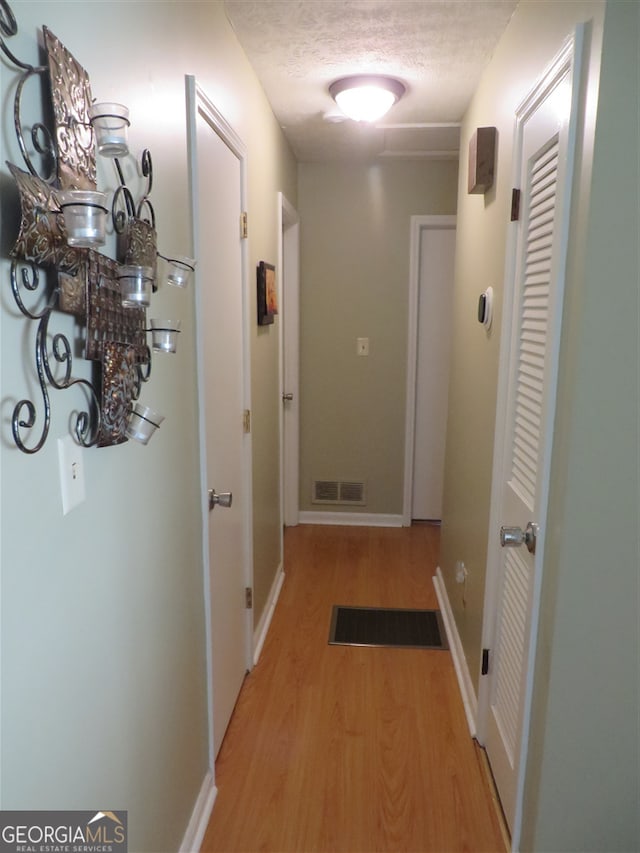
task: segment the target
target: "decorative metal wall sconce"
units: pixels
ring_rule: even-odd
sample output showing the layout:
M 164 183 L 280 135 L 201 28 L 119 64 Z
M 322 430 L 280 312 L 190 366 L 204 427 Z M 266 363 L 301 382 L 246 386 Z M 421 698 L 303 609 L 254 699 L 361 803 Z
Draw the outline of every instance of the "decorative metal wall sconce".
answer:
M 196 262 L 185 257 L 169 258 L 158 253 L 154 210 L 149 198 L 154 177 L 149 150 L 143 152 L 140 169 L 148 185 L 138 204 L 126 184 L 119 158 L 128 155 L 129 110 L 120 103 L 92 103 L 89 75 L 50 30 L 43 26 L 47 63 L 37 67 L 18 60 L 4 41 L 17 33 L 17 22 L 7 0 L 0 0 L 0 49 L 20 73 L 14 101 L 14 122 L 18 142 L 27 170 L 7 163 L 19 191 L 21 210 L 20 230 L 12 251 L 11 286 L 16 304 L 24 316 L 37 323 L 35 362 L 45 411 L 36 441 L 28 443 L 38 419 L 34 402 L 21 399 L 14 408 L 12 420 L 13 439 L 20 450 L 31 455 L 42 448 L 48 436 L 51 417 L 49 389 L 82 388 L 88 399 L 86 411 L 75 414 L 75 437 L 85 447 L 117 445 L 132 437 L 145 445 L 164 417 L 136 401 L 151 371 L 151 350 L 147 343 L 147 333 L 153 334 L 153 351 L 175 352 L 179 321 L 152 320 L 148 329 L 145 312 L 157 287 L 157 257 L 167 261 L 167 283 L 184 288 Z M 70 314 L 83 326 L 84 357 L 95 364 L 92 380 L 72 378 L 72 347 L 66 335 L 57 332 L 50 340 L 49 323 L 54 310 Z M 25 85 L 33 76 L 41 79 L 51 98 L 53 133 L 42 121 L 32 125 L 30 154 L 23 130 L 22 98 Z M 96 147 L 101 155 L 113 159 L 118 181 L 111 205 L 111 219 L 118 243 L 118 262 L 96 250 L 105 243 L 108 213 L 107 196 L 97 190 Z M 38 170 L 33 161 L 37 155 L 50 171 Z M 29 303 L 45 304 L 38 311 L 26 305 L 27 293 Z

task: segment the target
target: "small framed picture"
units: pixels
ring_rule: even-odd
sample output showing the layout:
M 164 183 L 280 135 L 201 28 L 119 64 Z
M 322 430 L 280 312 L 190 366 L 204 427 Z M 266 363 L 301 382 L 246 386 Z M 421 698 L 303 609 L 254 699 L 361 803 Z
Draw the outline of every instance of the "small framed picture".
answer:
M 257 313 L 258 325 L 268 325 L 274 323 L 274 318 L 278 311 L 275 271 L 275 267 L 261 260 L 257 268 Z

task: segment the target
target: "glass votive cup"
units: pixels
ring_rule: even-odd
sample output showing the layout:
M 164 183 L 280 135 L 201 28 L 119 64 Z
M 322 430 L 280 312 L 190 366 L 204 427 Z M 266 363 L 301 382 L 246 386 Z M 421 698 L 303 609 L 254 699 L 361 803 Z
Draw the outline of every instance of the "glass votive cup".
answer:
M 130 416 L 126 431 L 127 437 L 146 445 L 156 430 L 164 419 L 164 417 L 150 408 L 140 403 L 136 403 Z
M 120 266 L 118 277 L 122 303 L 123 307 L 149 307 L 154 277 L 152 268 L 134 265 Z
M 127 155 L 129 150 L 127 137 L 129 124 L 129 110 L 126 106 L 116 103 L 105 102 L 93 104 L 89 107 L 90 121 L 95 133 L 98 152 L 103 156 L 113 158 Z
M 187 287 L 191 273 L 195 270 L 196 261 L 192 258 L 181 256 L 173 258 L 166 258 L 167 268 L 166 281 L 170 285 L 182 288 Z
M 67 243 L 71 246 L 88 248 L 105 244 L 106 220 L 108 209 L 106 205 L 106 194 L 101 192 L 88 190 L 67 190 L 59 194 L 60 208 L 64 217 L 64 221 L 67 234 Z
M 151 319 L 150 323 L 152 335 L 152 347 L 154 351 L 172 353 L 176 353 L 177 336 L 180 331 L 180 321 L 156 319 Z

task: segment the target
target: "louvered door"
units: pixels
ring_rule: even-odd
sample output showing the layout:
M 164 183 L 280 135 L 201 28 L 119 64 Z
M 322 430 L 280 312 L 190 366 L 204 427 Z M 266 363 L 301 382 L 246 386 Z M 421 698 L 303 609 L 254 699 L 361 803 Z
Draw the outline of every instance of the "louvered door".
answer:
M 529 521 L 538 522 L 536 500 L 544 400 L 544 385 L 552 253 L 553 224 L 556 194 L 558 141 L 556 136 L 529 161 L 528 189 L 522 194 L 525 202 L 522 245 L 520 306 L 517 316 L 517 346 L 513 355 L 512 413 L 505 447 L 508 451 L 507 480 L 504 491 L 503 523 L 525 529 Z M 493 659 L 491 712 L 504 755 L 497 767 L 497 774 L 508 778 L 514 775 L 522 725 L 523 693 L 534 557 L 525 547 L 505 549 L 502 555 L 499 614 Z M 505 812 L 511 814 L 513 810 L 514 779 L 501 790 Z
M 532 659 L 532 605 L 542 566 L 551 444 L 555 406 L 557 365 L 571 177 L 570 120 L 576 120 L 571 111 L 572 55 L 567 53 L 558 63 L 557 74 L 546 79 L 523 106 L 519 119 L 520 167 L 521 210 L 517 230 L 514 273 L 504 304 L 512 309 L 503 347 L 508 346 L 509 359 L 503 363 L 498 416 L 496 453 L 499 457 L 494 477 L 490 557 L 494 603 L 489 645 L 491 649 L 485 728 L 482 732 L 507 821 L 513 830 L 527 701 L 527 675 Z M 518 547 L 495 547 L 501 525 L 525 530 L 529 521 L 540 528 L 534 554 L 523 543 Z

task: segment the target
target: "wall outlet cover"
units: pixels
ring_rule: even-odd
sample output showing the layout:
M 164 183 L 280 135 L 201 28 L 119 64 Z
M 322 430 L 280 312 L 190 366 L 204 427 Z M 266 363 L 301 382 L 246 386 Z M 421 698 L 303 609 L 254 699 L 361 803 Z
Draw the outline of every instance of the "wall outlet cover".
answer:
M 463 561 L 457 561 L 456 566 L 455 579 L 458 584 L 464 584 L 466 580 L 468 572 L 466 567 Z

